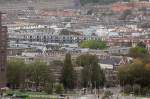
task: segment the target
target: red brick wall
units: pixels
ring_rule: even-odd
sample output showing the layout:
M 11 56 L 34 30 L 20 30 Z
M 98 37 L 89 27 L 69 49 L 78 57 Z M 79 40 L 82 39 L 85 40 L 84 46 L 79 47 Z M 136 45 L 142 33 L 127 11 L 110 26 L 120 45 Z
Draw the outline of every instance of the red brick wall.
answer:
M 123 11 L 135 8 L 139 9 L 145 7 L 146 8 L 150 8 L 150 2 L 138 2 L 132 3 L 128 3 L 118 2 L 120 3 L 116 3 L 112 5 L 112 11 L 117 12 L 125 12 Z

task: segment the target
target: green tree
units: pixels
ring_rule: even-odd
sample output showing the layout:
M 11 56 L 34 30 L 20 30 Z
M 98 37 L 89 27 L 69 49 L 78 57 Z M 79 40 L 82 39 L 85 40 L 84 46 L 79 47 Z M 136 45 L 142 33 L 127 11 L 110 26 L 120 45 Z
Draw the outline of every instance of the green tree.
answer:
M 81 55 L 76 58 L 76 63 L 79 67 L 80 66 L 84 67 L 90 64 L 92 62 L 88 61 L 93 59 L 92 58 L 90 54 L 84 54 L 86 55 Z
M 99 88 L 99 86 L 103 86 L 104 85 L 105 77 L 103 72 L 98 64 L 96 62 L 95 66 L 93 63 L 92 74 L 92 79 L 91 77 L 93 87 Z M 95 86 L 94 87 L 94 85 L 95 85 Z
M 62 78 L 60 77 L 62 76 L 57 74 L 61 74 L 63 66 L 63 61 L 57 60 L 53 60 L 55 61 L 50 62 L 49 69 L 52 74 L 53 74 L 51 78 L 54 80 L 55 83 L 57 81 L 61 79 L 58 78 Z
M 129 93 L 134 91 L 133 90 L 132 85 L 127 84 L 127 85 L 124 86 L 124 92 L 128 94 L 131 94 Z
M 49 69 L 46 63 L 45 63 L 41 61 L 36 61 L 30 64 L 30 70 L 28 71 L 29 73 L 30 78 L 29 76 L 29 78 L 31 82 L 35 83 L 35 87 L 38 92 L 40 86 L 44 86 L 43 87 L 48 83 L 50 83 L 52 79 L 50 77 Z
M 7 73 L 7 77 L 8 81 L 7 81 L 10 87 L 10 88 L 15 89 L 17 88 L 25 90 L 26 88 L 31 87 L 27 85 L 31 85 L 31 84 L 35 86 L 35 87 L 38 92 L 39 88 L 44 91 L 48 90 L 43 88 L 50 88 L 50 84 L 54 83 L 53 82 L 52 75 L 49 71 L 49 69 L 47 65 L 46 64 L 46 63 L 40 61 L 36 61 L 30 64 L 25 64 L 23 60 L 18 59 L 14 59 L 9 61 L 8 62 Z
M 63 94 L 64 90 L 63 84 L 59 84 L 57 85 L 56 86 L 56 93 L 59 94 Z
M 142 48 L 146 48 L 146 46 L 143 42 L 139 42 L 137 45 L 137 46 Z
M 112 98 L 113 93 L 111 91 L 107 91 L 105 92 L 104 93 L 104 94 L 102 98 L 103 99 L 108 99 Z
M 85 40 L 87 41 L 83 41 L 80 46 L 83 48 L 97 49 L 103 49 L 107 48 L 107 46 L 105 42 L 100 40 Z
M 80 0 L 81 5 L 89 4 L 90 3 L 101 4 L 101 5 L 114 3 L 119 1 L 121 0 Z M 124 0 L 122 1 L 128 2 L 131 0 Z
M 69 89 L 73 89 L 75 87 L 75 83 L 76 77 L 75 76 L 75 72 L 73 68 L 72 59 L 71 61 L 71 56 L 68 52 L 65 57 L 64 64 L 62 71 L 62 77 L 60 78 L 62 78 L 61 82 L 62 82 L 65 88 Z
M 118 77 L 120 81 L 120 84 L 123 86 L 127 85 L 131 85 L 132 86 L 136 84 L 140 86 L 142 88 L 140 89 L 150 86 L 150 78 L 149 80 L 150 74 L 150 68 L 149 64 L 146 64 L 143 60 L 139 59 L 136 59 L 132 64 L 124 65 L 126 66 L 121 66 L 119 69 Z
M 49 94 L 52 94 L 53 92 L 53 83 L 47 83 L 46 85 L 45 83 L 44 91 Z
M 13 60 L 8 61 L 7 74 L 7 81 L 11 88 L 18 88 L 22 86 L 20 85 L 23 85 L 25 81 L 26 73 L 25 74 L 26 70 L 25 72 L 26 66 L 26 64 L 21 60 L 17 59 L 13 59 Z
M 97 87 L 98 88 L 99 86 L 103 86 L 105 81 L 105 76 L 103 72 L 98 63 L 98 59 L 97 56 L 88 54 L 84 54 L 86 55 L 82 55 L 76 58 L 77 62 L 76 60 L 77 65 L 82 66 L 83 66 L 82 75 L 82 83 L 84 87 L 87 87 L 92 84 L 93 87 Z
M 139 46 L 132 48 L 131 48 L 129 52 L 129 55 L 134 58 L 143 58 L 148 56 L 149 55 L 146 49 L 142 47 L 137 47 Z
M 140 94 L 141 86 L 137 84 L 134 84 L 133 87 L 133 91 L 136 95 Z
M 83 5 L 90 3 L 94 3 L 97 4 L 95 3 L 104 4 L 108 4 L 113 3 L 119 0 L 80 0 L 80 3 Z
M 130 10 L 125 10 L 121 16 L 120 19 L 122 20 L 126 20 L 128 16 L 132 14 L 132 11 Z
M 150 23 L 146 22 L 143 23 L 142 22 L 139 26 L 141 27 L 139 28 L 144 28 L 145 29 L 150 28 Z
M 85 87 L 90 87 L 91 83 L 92 71 L 92 69 L 90 65 L 88 65 L 83 68 L 81 77 L 82 79 L 82 86 Z

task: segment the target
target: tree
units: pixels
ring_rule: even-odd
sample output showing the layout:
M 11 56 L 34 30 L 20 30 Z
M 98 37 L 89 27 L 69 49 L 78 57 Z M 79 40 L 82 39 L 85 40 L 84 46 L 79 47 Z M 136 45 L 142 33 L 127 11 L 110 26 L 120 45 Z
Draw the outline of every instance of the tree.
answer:
M 87 41 L 83 41 L 80 46 L 83 48 L 97 49 L 103 49 L 107 48 L 107 46 L 105 42 L 100 40 L 85 40 Z
M 46 65 L 47 64 L 41 61 L 36 61 L 30 64 L 29 76 L 31 76 L 29 78 L 30 82 L 33 82 L 37 91 L 38 91 L 40 86 L 44 86 L 43 87 L 48 83 L 51 83 L 50 73 L 49 72 L 48 66 Z
M 93 3 L 98 4 L 96 3 L 101 4 L 109 4 L 119 1 L 117 0 L 80 0 L 81 5 L 90 4 L 88 3 Z
M 147 57 L 148 53 L 146 49 L 142 47 L 136 46 L 138 47 L 131 48 L 129 52 L 129 55 L 134 58 L 142 58 Z M 141 45 L 140 44 L 140 46 L 141 46 Z
M 64 64 L 62 72 L 62 77 L 60 78 L 62 78 L 61 82 L 62 82 L 65 88 L 69 89 L 73 89 L 75 87 L 75 83 L 76 77 L 75 76 L 75 72 L 73 68 L 71 57 L 70 53 L 67 53 L 65 57 Z
M 86 55 L 81 55 L 76 58 L 76 63 L 79 67 L 80 66 L 84 67 L 90 64 L 91 62 L 88 60 L 93 60 L 90 54 L 84 54 Z
M 83 74 L 81 75 L 82 81 L 82 86 L 85 87 L 90 87 L 91 83 L 92 71 L 92 69 L 90 65 L 88 65 L 84 67 L 81 73 Z
M 150 28 L 150 23 L 146 22 L 145 23 L 141 23 L 140 26 L 140 28 L 144 28 L 145 29 Z
M 112 97 L 113 93 L 111 91 L 107 91 L 105 92 L 104 93 L 104 94 L 102 98 L 103 99 L 112 99 Z
M 140 59 L 136 59 L 132 64 L 124 65 L 126 66 L 121 66 L 119 69 L 118 77 L 120 81 L 120 84 L 123 86 L 127 85 L 131 85 L 131 86 L 135 85 L 135 84 L 140 86 L 142 88 L 140 89 L 150 86 L 150 78 L 149 80 L 150 74 L 149 62 L 148 64 L 144 62 L 144 61 Z
M 25 71 L 26 73 L 25 69 L 26 71 L 26 66 L 24 62 L 23 61 L 18 59 L 16 59 L 8 61 L 7 74 L 7 81 L 10 87 L 15 89 L 21 87 L 21 85 L 23 85 L 25 81 L 26 74 Z
M 132 14 L 132 11 L 130 10 L 125 10 L 121 16 L 120 19 L 122 20 L 126 20 L 128 16 Z
M 141 86 L 137 84 L 134 84 L 133 86 L 133 90 L 134 94 L 138 95 L 139 93 L 140 95 Z
M 46 90 L 44 91 L 51 90 L 47 88 L 50 88 L 53 82 L 52 75 L 49 71 L 49 69 L 45 62 L 39 61 L 34 61 L 33 63 L 29 64 L 25 64 L 23 60 L 18 59 L 14 59 L 9 61 L 8 60 L 7 74 L 8 82 L 7 80 L 9 87 L 10 85 L 10 88 L 14 89 L 18 88 L 24 90 L 30 87 L 31 86 L 27 86 L 32 84 L 35 87 L 37 91 L 44 90 L 42 91 Z
M 99 87 L 104 85 L 104 83 L 105 79 L 104 74 L 99 65 L 97 63 L 94 65 L 93 63 L 92 74 L 92 79 L 91 77 L 93 88 L 96 87 L 94 88 L 99 88 Z M 95 86 L 94 87 L 94 85 L 95 85 Z
M 59 84 L 57 85 L 56 86 L 56 93 L 59 94 L 63 94 L 64 90 L 63 84 Z
M 130 94 L 130 92 L 133 92 L 133 89 L 131 85 L 128 84 L 124 86 L 124 91 L 125 93 Z
M 45 86 L 44 91 L 49 94 L 52 94 L 53 92 L 53 83 L 47 83 Z
M 139 42 L 137 45 L 137 46 L 142 48 L 146 48 L 146 46 L 143 42 Z
M 87 87 L 92 84 L 92 86 L 97 88 L 104 85 L 105 80 L 105 76 L 103 72 L 98 64 L 98 59 L 95 55 L 85 54 L 86 55 L 82 55 L 78 57 L 77 58 L 77 62 L 76 60 L 77 65 L 82 66 L 83 66 L 82 75 L 82 83 L 83 87 Z

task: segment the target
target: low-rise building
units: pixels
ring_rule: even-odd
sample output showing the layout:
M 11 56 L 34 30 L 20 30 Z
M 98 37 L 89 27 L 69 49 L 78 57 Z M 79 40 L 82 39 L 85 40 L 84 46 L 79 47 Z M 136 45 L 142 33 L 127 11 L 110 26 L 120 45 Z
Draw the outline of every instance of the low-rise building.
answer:
M 115 86 L 119 83 L 118 80 L 118 76 L 117 73 L 118 75 L 118 70 L 120 66 L 126 64 L 130 62 L 130 59 L 126 57 L 119 57 L 115 56 L 117 57 L 113 56 L 104 56 L 102 57 L 101 58 L 99 64 L 102 69 L 104 70 L 106 81 L 106 86 Z

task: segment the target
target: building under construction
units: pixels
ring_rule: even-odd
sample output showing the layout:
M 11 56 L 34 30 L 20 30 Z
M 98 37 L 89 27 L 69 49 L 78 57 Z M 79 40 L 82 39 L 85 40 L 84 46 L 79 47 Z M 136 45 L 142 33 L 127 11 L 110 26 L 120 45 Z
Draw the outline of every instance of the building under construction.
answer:
M 0 11 L 0 88 L 7 86 L 6 85 L 6 70 L 7 56 L 7 27 L 6 26 L 2 26 L 2 14 Z

